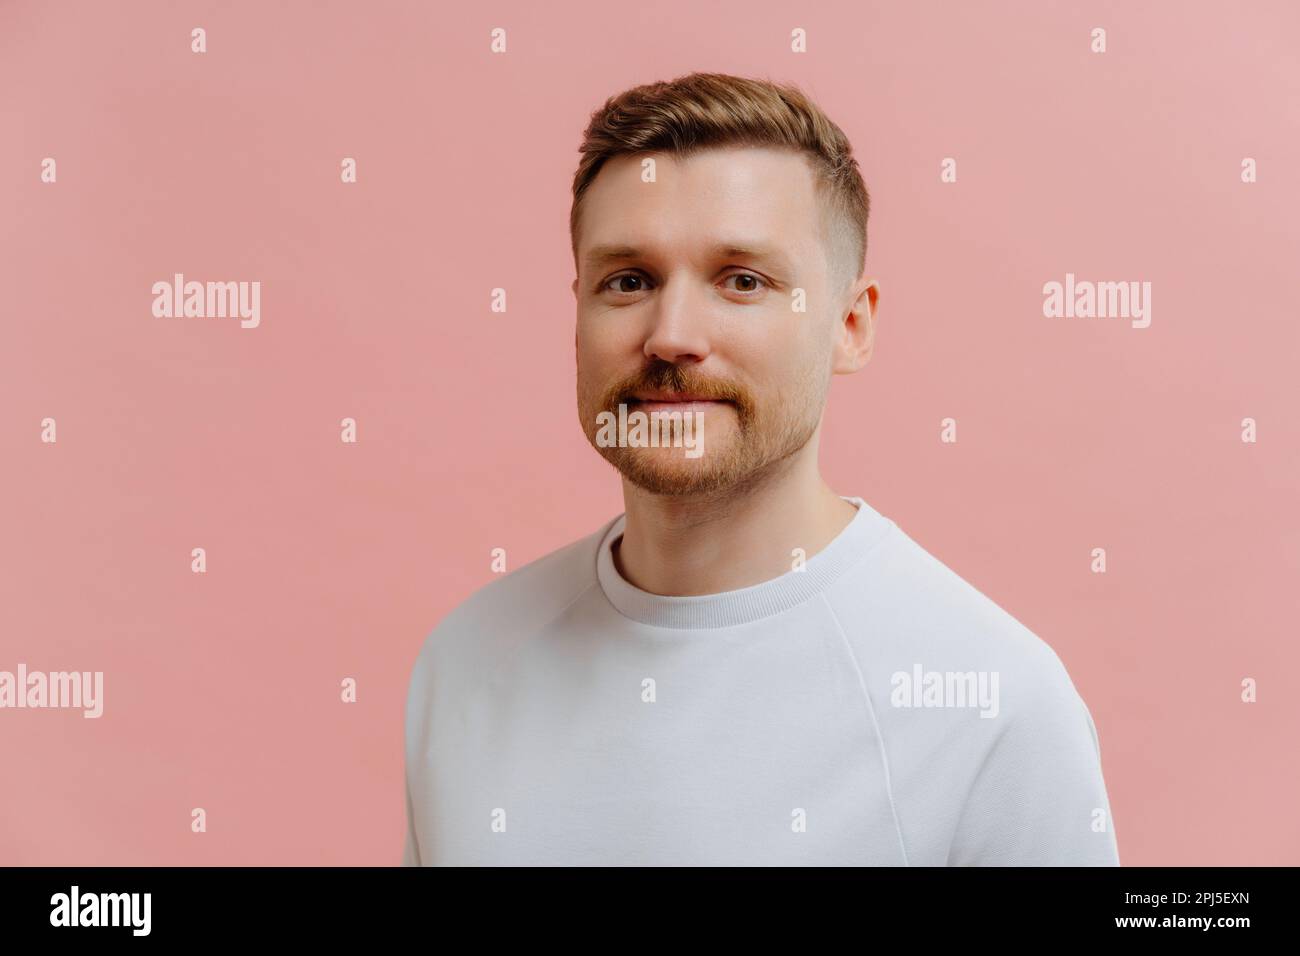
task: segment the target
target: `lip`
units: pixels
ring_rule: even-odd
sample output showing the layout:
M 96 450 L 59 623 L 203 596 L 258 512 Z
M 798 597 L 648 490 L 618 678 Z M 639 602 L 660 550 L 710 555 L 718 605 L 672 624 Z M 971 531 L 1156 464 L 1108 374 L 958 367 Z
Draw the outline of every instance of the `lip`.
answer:
M 632 395 L 630 401 L 640 404 L 668 405 L 675 404 L 724 404 L 723 400 L 716 399 L 689 393 L 642 392 Z
M 718 400 L 676 400 L 670 401 L 640 400 L 632 399 L 629 404 L 630 409 L 649 413 L 662 412 L 689 414 L 716 410 L 723 407 L 728 407 L 731 403 Z

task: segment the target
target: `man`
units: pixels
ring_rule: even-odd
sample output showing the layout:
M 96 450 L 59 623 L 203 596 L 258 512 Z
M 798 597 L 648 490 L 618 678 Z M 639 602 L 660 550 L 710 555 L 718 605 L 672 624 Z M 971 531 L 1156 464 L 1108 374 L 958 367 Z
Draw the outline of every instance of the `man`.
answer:
M 863 275 L 869 198 L 843 132 L 795 89 L 715 73 L 627 90 L 592 115 L 575 181 L 571 229 L 575 262 L 577 399 L 580 421 L 592 445 L 621 472 L 626 512 L 591 534 L 482 588 L 448 615 L 428 637 L 413 669 L 406 712 L 407 865 L 821 865 L 1118 865 L 1094 722 L 1058 657 L 1044 642 L 923 549 L 860 497 L 840 497 L 818 475 L 818 433 L 831 376 L 860 370 L 871 356 L 879 287 Z

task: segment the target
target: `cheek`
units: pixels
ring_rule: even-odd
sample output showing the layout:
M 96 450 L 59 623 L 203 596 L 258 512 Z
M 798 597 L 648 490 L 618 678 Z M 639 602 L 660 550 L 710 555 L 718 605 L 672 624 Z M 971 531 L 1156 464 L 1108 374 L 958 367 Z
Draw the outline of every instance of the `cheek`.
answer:
M 644 361 L 643 340 L 632 322 L 604 315 L 599 315 L 587 322 L 580 318 L 577 325 L 575 339 L 575 353 L 580 382 L 585 381 L 595 388 L 602 388 L 612 381 L 635 373 Z
M 576 381 L 580 394 L 594 400 L 620 372 L 616 347 L 607 333 L 597 331 L 580 323 L 578 327 L 575 342 Z
M 604 347 L 603 343 L 590 324 L 579 321 L 576 329 L 575 340 L 575 352 L 578 366 L 584 370 L 600 363 Z
M 754 391 L 770 399 L 780 400 L 781 394 L 804 393 L 819 380 L 827 366 L 829 345 L 821 335 L 814 336 L 810 327 L 787 327 L 779 329 L 779 333 L 746 342 L 734 342 L 732 354 Z
M 626 323 L 619 323 L 600 315 L 590 316 L 579 315 L 576 325 L 575 342 L 578 353 L 586 360 L 594 364 L 602 360 L 602 357 L 615 355 L 621 350 L 625 350 L 629 337 Z

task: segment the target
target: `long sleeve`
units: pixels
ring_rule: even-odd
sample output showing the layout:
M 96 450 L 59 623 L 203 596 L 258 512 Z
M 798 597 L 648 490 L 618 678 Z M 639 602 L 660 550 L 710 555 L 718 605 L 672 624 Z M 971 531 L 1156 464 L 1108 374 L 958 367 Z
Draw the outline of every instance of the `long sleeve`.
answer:
M 997 737 L 975 779 L 964 806 L 950 851 L 948 866 L 1120 866 L 1115 833 L 1101 767 L 1099 741 L 1093 719 L 1081 697 L 1071 687 L 1067 693 L 1053 683 L 1024 703 Z

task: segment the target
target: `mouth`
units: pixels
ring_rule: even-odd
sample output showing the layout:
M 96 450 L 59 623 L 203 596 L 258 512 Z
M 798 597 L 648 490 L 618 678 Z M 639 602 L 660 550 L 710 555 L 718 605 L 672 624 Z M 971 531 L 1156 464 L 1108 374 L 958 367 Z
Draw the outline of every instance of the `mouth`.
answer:
M 672 393 L 652 391 L 634 393 L 625 400 L 628 405 L 644 411 L 670 411 L 683 412 L 704 411 L 732 404 L 731 402 L 691 393 Z

